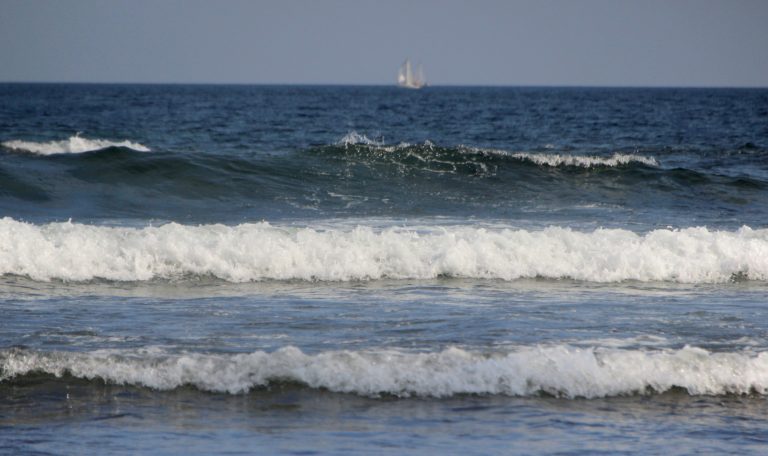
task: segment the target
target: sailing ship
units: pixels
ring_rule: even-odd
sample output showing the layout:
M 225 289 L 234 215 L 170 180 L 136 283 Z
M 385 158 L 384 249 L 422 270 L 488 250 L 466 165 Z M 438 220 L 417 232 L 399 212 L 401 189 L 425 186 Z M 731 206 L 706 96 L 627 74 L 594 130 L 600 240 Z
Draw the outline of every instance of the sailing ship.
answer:
M 419 63 L 417 66 L 415 75 L 411 64 L 410 59 L 406 59 L 401 66 L 398 75 L 398 86 L 411 89 L 419 89 L 427 85 L 425 76 L 424 75 L 423 66 Z

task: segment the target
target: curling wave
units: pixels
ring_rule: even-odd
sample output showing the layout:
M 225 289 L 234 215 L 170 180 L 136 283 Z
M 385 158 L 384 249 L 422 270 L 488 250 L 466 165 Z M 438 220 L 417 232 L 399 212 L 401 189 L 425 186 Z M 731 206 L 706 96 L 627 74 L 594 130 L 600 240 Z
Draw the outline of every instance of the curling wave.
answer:
M 701 227 L 676 230 L 665 229 L 639 234 L 620 229 L 598 229 L 591 232 L 579 232 L 568 228 L 552 227 L 536 231 L 462 226 L 375 229 L 363 226 L 350 229 L 273 226 L 266 222 L 233 226 L 217 225 L 188 226 L 172 223 L 157 227 L 136 228 L 95 226 L 68 222 L 37 225 L 6 218 L 0 219 L 0 273 L 27 276 L 35 280 L 85 281 L 95 279 L 130 281 L 183 278 L 189 276 L 210 276 L 233 282 L 291 279 L 329 281 L 392 279 L 426 279 L 452 277 L 513 280 L 523 278 L 572 279 L 599 282 L 615 282 L 628 280 L 709 283 L 737 280 L 768 280 L 768 229 L 753 230 L 747 226 L 735 231 L 716 231 Z
M 149 152 L 150 149 L 141 144 L 126 140 L 122 141 L 114 141 L 102 139 L 90 139 L 82 137 L 78 134 L 65 140 L 45 142 L 37 142 L 17 140 L 6 141 L 1 143 L 3 147 L 10 149 L 41 155 L 66 154 L 75 154 L 96 151 L 113 147 L 126 148 L 141 152 Z
M 329 351 L 309 356 L 294 347 L 285 347 L 271 353 L 261 351 L 233 355 L 186 353 L 170 354 L 158 349 L 97 351 L 88 353 L 46 352 L 17 349 L 0 351 L 0 382 L 22 381 L 25 375 L 41 373 L 57 376 L 70 375 L 79 378 L 168 390 L 187 385 L 206 391 L 237 394 L 275 383 L 292 382 L 336 392 L 373 396 L 381 395 L 443 397 L 459 394 L 484 394 L 522 396 L 545 394 L 567 398 L 595 398 L 624 395 L 662 393 L 675 388 L 685 389 L 690 395 L 768 394 L 768 353 L 733 352 L 713 353 L 697 347 L 687 347 L 677 350 L 627 350 L 600 348 L 580 348 L 564 345 L 523 347 L 504 353 L 482 353 L 455 348 L 429 353 L 413 353 L 390 349 L 358 351 Z

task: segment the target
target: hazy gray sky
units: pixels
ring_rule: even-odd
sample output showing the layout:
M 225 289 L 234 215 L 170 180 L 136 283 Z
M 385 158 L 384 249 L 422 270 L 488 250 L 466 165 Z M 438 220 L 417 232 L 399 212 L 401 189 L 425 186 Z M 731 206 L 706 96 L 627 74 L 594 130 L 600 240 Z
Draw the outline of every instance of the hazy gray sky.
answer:
M 422 61 L 432 84 L 696 86 L 768 86 L 768 0 L 525 0 L 445 1 L 434 0 L 222 1 L 182 0 L 0 0 L 0 81 L 182 82 L 394 84 L 397 68 L 406 56 Z

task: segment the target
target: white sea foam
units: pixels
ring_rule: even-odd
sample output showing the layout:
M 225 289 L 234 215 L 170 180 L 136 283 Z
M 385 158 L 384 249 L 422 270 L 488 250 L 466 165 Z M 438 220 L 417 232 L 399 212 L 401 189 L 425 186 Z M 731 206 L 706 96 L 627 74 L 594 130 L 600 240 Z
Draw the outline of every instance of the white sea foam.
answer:
M 768 353 L 744 352 L 712 353 L 699 348 L 687 347 L 677 350 L 627 350 L 603 348 L 577 348 L 566 345 L 523 347 L 500 353 L 481 353 L 454 348 L 432 353 L 413 353 L 390 349 L 359 351 L 331 351 L 308 355 L 293 347 L 286 347 L 271 353 L 259 351 L 248 354 L 225 355 L 197 354 L 167 354 L 160 350 L 73 352 L 41 352 L 13 349 L 0 352 L 0 382 L 37 371 L 58 376 L 66 374 L 88 379 L 101 379 L 112 383 L 137 385 L 163 390 L 189 385 L 211 392 L 241 393 L 279 381 L 291 381 L 332 391 L 370 396 L 380 395 L 445 397 L 457 394 L 490 394 L 526 396 L 544 393 L 567 398 L 594 398 L 668 391 L 675 387 L 685 389 L 690 395 L 768 394 Z
M 558 166 L 568 166 L 588 168 L 599 166 L 614 167 L 634 163 L 638 163 L 650 166 L 659 166 L 655 158 L 641 155 L 616 153 L 609 157 L 562 154 L 526 153 L 514 153 L 509 156 L 522 160 L 528 160 L 538 165 L 555 167 Z
M 736 231 L 714 231 L 706 228 L 660 229 L 643 235 L 620 229 L 602 229 L 586 232 L 557 227 L 534 230 L 456 226 L 375 229 L 363 226 L 345 229 L 318 229 L 273 226 L 266 222 L 233 226 L 217 225 L 188 226 L 172 223 L 157 227 L 136 228 L 96 226 L 66 222 L 37 225 L 6 218 L 0 219 L 0 273 L 27 276 L 35 280 L 85 281 L 97 278 L 120 281 L 136 281 L 179 278 L 186 276 L 212 276 L 232 282 L 284 279 L 335 281 L 382 279 L 430 279 L 442 276 L 512 280 L 522 278 L 563 278 L 599 282 L 612 282 L 629 280 L 704 283 L 726 282 L 733 279 L 768 280 L 768 229 L 742 228 Z
M 6 141 L 1 144 L 7 148 L 42 155 L 47 155 L 71 153 L 75 154 L 100 150 L 110 147 L 123 147 L 142 152 L 149 152 L 150 149 L 141 144 L 126 140 L 122 141 L 113 141 L 102 139 L 90 139 L 82 137 L 78 134 L 65 140 L 45 142 L 36 142 L 17 140 Z
M 599 167 L 615 167 L 635 163 L 643 164 L 649 166 L 659 166 L 658 161 L 654 157 L 635 154 L 615 153 L 610 156 L 580 155 L 568 154 L 542 153 L 518 152 L 514 153 L 502 150 L 494 149 L 466 148 L 475 153 L 488 153 L 505 156 L 524 161 L 528 161 L 540 166 L 547 166 L 551 167 L 566 166 L 586 168 Z

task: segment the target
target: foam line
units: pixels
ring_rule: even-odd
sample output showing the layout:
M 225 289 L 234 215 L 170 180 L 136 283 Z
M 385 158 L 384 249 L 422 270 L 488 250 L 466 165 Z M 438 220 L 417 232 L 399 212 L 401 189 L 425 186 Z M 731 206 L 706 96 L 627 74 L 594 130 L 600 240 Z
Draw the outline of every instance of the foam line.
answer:
M 600 348 L 577 348 L 566 345 L 546 346 L 521 347 L 505 353 L 481 353 L 453 347 L 440 352 L 414 353 L 391 349 L 356 351 L 329 351 L 311 355 L 289 346 L 270 353 L 259 351 L 247 354 L 168 354 L 159 349 L 124 351 L 115 350 L 84 353 L 62 352 L 43 352 L 15 349 L 0 351 L 0 382 L 39 372 L 60 376 L 67 374 L 86 379 L 98 379 L 117 384 L 137 385 L 165 391 L 189 384 L 204 391 L 237 394 L 278 382 L 289 381 L 337 392 L 373 396 L 379 395 L 445 397 L 460 394 L 481 394 L 529 396 L 543 393 L 566 398 L 589 398 L 666 392 L 673 388 L 682 388 L 692 395 L 768 394 L 768 353 L 731 352 L 727 353 L 712 353 L 696 347 L 687 347 L 677 350 L 627 350 Z
M 664 281 L 690 283 L 714 283 L 734 280 L 768 280 L 768 230 L 744 227 L 736 231 L 716 231 L 701 227 L 677 230 L 665 229 L 638 234 L 622 229 L 600 229 L 584 232 L 558 227 L 535 230 L 457 226 L 376 229 L 364 226 L 352 228 L 303 228 L 274 226 L 266 222 L 233 226 L 217 225 L 188 226 L 172 223 L 157 227 L 134 228 L 96 226 L 67 222 L 38 225 L 2 218 L 0 222 L 0 273 L 27 276 L 35 280 L 85 281 L 98 278 L 119 281 L 138 281 L 181 278 L 187 276 L 211 276 L 233 282 L 288 279 L 330 281 L 393 279 L 429 279 L 449 277 L 512 280 L 523 278 L 572 279 L 597 282 L 642 281 Z
M 649 166 L 659 166 L 655 158 L 634 154 L 629 154 L 615 153 L 608 157 L 561 154 L 523 153 L 515 153 L 509 155 L 516 159 L 529 161 L 541 166 L 548 166 L 552 167 L 563 166 L 568 166 L 588 168 L 601 166 L 608 167 L 615 167 L 634 163 L 638 163 Z

